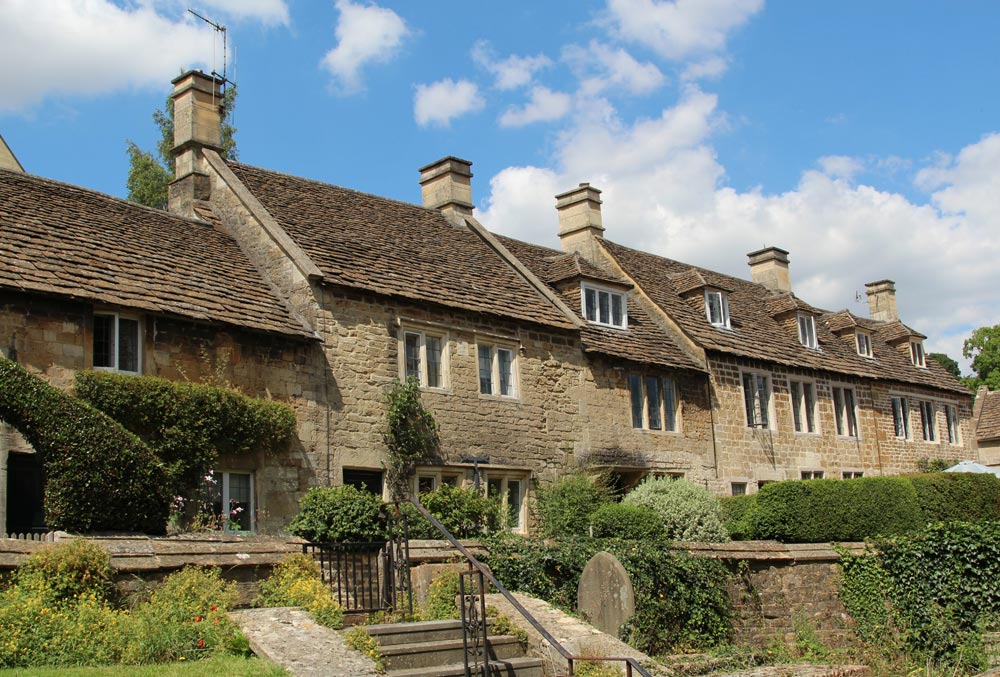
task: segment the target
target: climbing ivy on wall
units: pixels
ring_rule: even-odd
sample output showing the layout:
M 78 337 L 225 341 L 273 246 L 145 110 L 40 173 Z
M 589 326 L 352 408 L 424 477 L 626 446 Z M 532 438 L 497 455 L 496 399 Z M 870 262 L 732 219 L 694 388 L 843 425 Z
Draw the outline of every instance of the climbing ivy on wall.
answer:
M 387 448 L 386 479 L 394 500 L 402 500 L 408 493 L 409 483 L 418 464 L 433 459 L 439 448 L 438 427 L 431 413 L 424 408 L 420 398 L 419 383 L 411 377 L 404 382 L 395 381 L 385 397 L 387 409 L 387 424 L 382 436 Z
M 282 403 L 248 397 L 233 390 L 210 385 L 171 381 L 160 378 L 87 371 L 77 373 L 75 387 L 76 395 L 108 415 L 147 443 L 166 465 L 172 495 L 188 497 L 197 490 L 204 476 L 217 462 L 220 454 L 236 455 L 260 452 L 275 453 L 287 449 L 294 435 L 296 419 L 291 407 Z
M 76 532 L 109 531 L 137 531 L 156 534 L 165 531 L 170 497 L 163 466 L 147 446 L 113 419 L 86 403 L 50 385 L 10 360 L 0 358 L 0 418 L 18 430 L 41 456 L 46 476 L 44 504 L 47 523 L 53 528 Z

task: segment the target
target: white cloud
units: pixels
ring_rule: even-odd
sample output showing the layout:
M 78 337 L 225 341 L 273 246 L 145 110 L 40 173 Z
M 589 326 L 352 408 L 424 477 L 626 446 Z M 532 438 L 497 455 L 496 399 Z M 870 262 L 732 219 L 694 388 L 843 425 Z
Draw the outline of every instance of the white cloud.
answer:
M 657 89 L 665 83 L 666 79 L 658 68 L 653 63 L 641 63 L 623 49 L 615 49 L 593 39 L 586 48 L 575 45 L 566 46 L 563 50 L 563 58 L 573 67 L 581 81 L 581 94 L 588 96 L 597 95 L 610 88 L 621 89 L 631 94 L 647 94 Z
M 0 4 L 0 63 L 6 64 L 0 71 L 0 110 L 23 111 L 52 95 L 99 95 L 130 87 L 164 87 L 182 69 L 211 64 L 215 36 L 212 29 L 190 15 L 168 18 L 156 12 L 152 6 L 120 7 L 106 0 L 6 0 Z
M 724 50 L 728 32 L 740 26 L 764 6 L 763 0 L 608 0 L 608 13 L 618 34 L 624 39 L 638 43 L 671 60 L 679 60 Z
M 219 10 L 225 14 L 239 20 L 252 20 L 259 21 L 267 25 L 288 25 L 290 20 L 287 4 L 284 0 L 199 0 L 196 4 L 207 8 Z M 212 19 L 212 15 L 206 17 Z
M 854 177 L 870 163 L 844 156 L 821 157 L 818 170 L 805 170 L 794 189 L 772 195 L 757 189 L 741 193 L 725 185 L 725 171 L 711 146 L 712 134 L 724 120 L 714 96 L 691 87 L 676 105 L 657 117 L 625 124 L 606 101 L 591 111 L 581 111 L 558 139 L 550 167 L 508 167 L 493 177 L 481 218 L 490 228 L 523 239 L 558 246 L 554 195 L 586 180 L 602 190 L 604 222 L 608 239 L 684 261 L 747 278 L 746 253 L 772 244 L 790 250 L 793 287 L 806 301 L 831 309 L 846 308 L 865 316 L 864 283 L 885 278 L 896 280 L 901 319 L 929 336 L 928 349 L 960 357 L 961 342 L 973 327 L 1000 322 L 1000 303 L 994 291 L 1000 287 L 1000 178 L 1000 134 L 991 134 L 919 173 L 919 185 L 931 192 L 928 205 L 912 201 L 900 194 L 857 182 Z M 862 303 L 855 303 L 855 293 L 861 292 Z
M 361 70 L 368 62 L 382 63 L 390 61 L 402 45 L 404 39 L 410 32 L 402 18 L 391 10 L 374 4 L 355 3 L 348 0 L 337 0 L 336 5 L 340 15 L 335 34 L 338 44 L 324 56 L 321 63 L 334 77 L 343 93 L 353 93 L 362 89 Z
M 529 56 L 511 55 L 504 59 L 498 59 L 487 41 L 480 40 L 474 46 L 470 54 L 476 63 L 495 76 L 494 87 L 503 90 L 509 90 L 529 85 L 538 71 L 551 65 L 551 60 L 542 54 Z
M 547 122 L 557 120 L 565 116 L 570 110 L 572 103 L 572 99 L 570 95 L 560 92 L 555 92 L 545 87 L 538 86 L 532 89 L 530 100 L 522 106 L 508 108 L 500 117 L 499 122 L 502 127 L 517 127 L 539 122 Z
M 718 56 L 713 56 L 686 66 L 681 75 L 681 79 L 689 82 L 699 80 L 717 78 L 727 71 L 728 65 L 726 59 Z
M 417 124 L 421 126 L 435 125 L 448 126 L 451 120 L 464 114 L 481 110 L 485 105 L 476 85 L 466 80 L 454 81 L 449 78 L 430 84 L 417 84 L 414 102 L 414 114 Z

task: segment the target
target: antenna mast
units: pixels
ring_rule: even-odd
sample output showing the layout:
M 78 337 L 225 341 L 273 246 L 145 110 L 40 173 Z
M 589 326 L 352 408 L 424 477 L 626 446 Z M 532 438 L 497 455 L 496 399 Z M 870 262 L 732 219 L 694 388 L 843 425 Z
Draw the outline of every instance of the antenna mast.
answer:
M 220 74 L 214 70 L 214 63 L 211 75 L 215 77 L 221 77 L 224 83 L 235 85 L 235 83 L 227 79 L 227 30 L 226 26 L 217 23 L 205 17 L 189 8 L 187 11 L 191 14 L 214 28 L 217 33 L 221 33 L 223 38 L 223 72 Z

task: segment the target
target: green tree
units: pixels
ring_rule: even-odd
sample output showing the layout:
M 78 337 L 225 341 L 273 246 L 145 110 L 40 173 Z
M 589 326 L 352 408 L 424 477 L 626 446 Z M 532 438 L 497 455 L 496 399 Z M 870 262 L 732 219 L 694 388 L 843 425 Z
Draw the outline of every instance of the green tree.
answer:
M 129 171 L 127 179 L 128 200 L 147 206 L 166 210 L 168 200 L 167 187 L 174 177 L 173 147 L 174 143 L 174 119 L 173 100 L 168 98 L 163 109 L 154 111 L 152 117 L 160 131 L 161 137 L 157 143 L 155 152 L 143 150 L 134 141 L 128 140 L 126 152 L 129 158 Z M 234 136 L 237 128 L 231 123 L 237 92 L 237 88 L 231 84 L 223 93 L 223 104 L 225 112 L 221 128 L 222 157 L 235 161 L 238 157 Z
M 964 380 L 971 390 L 975 390 L 981 385 L 985 385 L 991 390 L 1000 390 L 1000 325 L 986 327 L 981 327 L 973 331 L 969 338 L 965 340 L 963 347 L 963 357 L 972 360 L 971 365 L 974 375 Z
M 409 484 L 418 464 L 432 461 L 437 455 L 440 444 L 437 425 L 431 413 L 424 408 L 420 398 L 420 385 L 411 375 L 405 382 L 395 380 L 383 399 L 387 409 L 387 423 L 382 435 L 387 449 L 386 478 L 393 500 L 404 500 L 409 492 Z
M 956 361 L 946 354 L 942 353 L 929 353 L 928 356 L 938 362 L 945 370 L 956 378 L 961 378 L 960 366 Z

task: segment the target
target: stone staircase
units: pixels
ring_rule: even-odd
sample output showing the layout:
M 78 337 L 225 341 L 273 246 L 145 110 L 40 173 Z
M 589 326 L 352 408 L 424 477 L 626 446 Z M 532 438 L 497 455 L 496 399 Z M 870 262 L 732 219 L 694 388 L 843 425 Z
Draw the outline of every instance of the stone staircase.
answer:
M 389 677 L 455 677 L 464 676 L 464 651 L 461 622 L 457 620 L 372 625 L 365 628 L 369 635 L 377 641 L 386 660 Z M 490 675 L 500 677 L 543 677 L 543 662 L 539 659 L 526 656 L 525 648 L 516 637 L 507 635 L 490 636 L 487 643 L 490 660 Z

